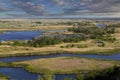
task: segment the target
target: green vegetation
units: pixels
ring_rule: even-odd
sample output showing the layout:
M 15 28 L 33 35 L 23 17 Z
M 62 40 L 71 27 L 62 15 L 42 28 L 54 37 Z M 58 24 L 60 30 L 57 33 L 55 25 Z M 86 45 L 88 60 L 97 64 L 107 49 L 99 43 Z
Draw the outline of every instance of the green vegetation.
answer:
M 9 78 L 10 77 L 0 73 L 0 80 L 8 80 Z
M 30 40 L 26 43 L 26 45 L 36 47 L 41 47 L 50 45 L 59 44 L 63 42 L 66 42 L 64 43 L 69 42 L 79 42 L 83 40 L 85 40 L 84 35 L 74 35 L 76 34 L 72 35 L 73 34 L 69 35 L 58 35 L 53 37 L 51 36 L 46 36 L 40 37 L 36 39 Z M 23 44 L 25 44 L 24 42 Z M 61 36 L 62 36 L 62 37 L 61 38 Z
M 40 59 L 25 61 L 18 62 L 8 63 L 0 63 L 0 67 L 21 67 L 30 72 L 36 73 L 49 74 L 67 73 L 78 73 L 79 71 L 83 72 L 85 71 L 89 71 L 98 69 L 102 69 L 110 67 L 116 64 L 116 62 L 100 60 L 89 59 L 81 58 L 77 58 L 73 57 L 75 58 L 70 57 L 66 58 L 68 57 L 60 57 L 58 58 L 54 58 L 44 59 Z
M 120 67 L 118 66 L 114 66 L 114 65 L 119 63 L 120 62 L 110 61 L 99 60 L 91 59 L 80 58 L 76 58 L 68 57 L 70 58 L 64 57 L 62 58 L 54 58 L 48 59 L 32 60 L 19 62 L 7 63 L 2 63 L 1 61 L 0 66 L 1 67 L 19 67 L 23 68 L 28 71 L 31 72 L 38 73 L 42 73 L 43 75 L 42 77 L 38 77 L 38 80 L 53 80 L 55 79 L 54 74 L 58 74 L 62 73 L 63 74 L 68 73 L 66 74 L 70 73 L 77 74 L 76 80 L 108 80 L 106 79 L 111 80 L 116 80 L 117 77 L 119 80 L 120 72 Z M 82 74 L 81 76 L 81 71 L 82 72 L 87 74 L 85 78 Z M 65 77 L 64 80 L 71 80 L 71 78 L 69 78 Z M 78 74 L 79 72 L 80 74 Z M 112 74 L 112 78 L 111 76 Z M 60 65 L 62 66 L 59 66 Z
M 37 79 L 40 80 L 55 80 L 55 79 L 54 75 L 50 74 L 45 74 L 41 77 Z
M 35 39 L 27 42 L 28 45 L 36 47 L 43 47 L 47 45 L 49 45 L 60 44 L 62 41 L 59 39 L 55 37 L 51 38 L 53 37 L 49 37 L 47 36 L 45 37 L 40 37 L 39 39 Z
M 77 75 L 76 80 L 119 80 L 120 78 L 120 66 L 116 66 L 106 69 L 95 71 L 93 71 L 89 72 L 86 76 L 80 75 L 82 74 Z
M 6 43 L 2 44 L 4 43 L 0 43 L 0 45 L 6 45 L 19 46 L 24 46 L 37 47 L 43 47 L 51 45 L 59 44 L 63 42 L 65 43 L 72 42 L 79 42 L 85 40 L 84 35 L 68 35 L 70 36 L 66 35 L 62 35 L 65 37 L 63 38 L 58 36 L 62 36 L 60 35 L 58 35 L 53 37 L 51 36 L 44 36 L 34 39 L 26 41 L 21 41 L 15 40 L 17 41 L 12 41 L 12 43 L 8 43 L 10 42 Z
M 115 23 L 117 24 L 112 24 L 106 25 L 108 29 L 109 27 L 110 29 L 110 27 L 114 29 L 115 28 L 120 28 L 120 23 Z
M 99 39 L 104 40 L 104 37 L 106 41 L 107 40 L 109 41 L 113 38 L 109 35 L 111 34 L 114 34 L 115 32 L 115 28 L 108 27 L 110 28 L 106 27 L 104 28 L 94 27 L 96 26 L 92 27 L 84 27 L 86 26 L 82 27 L 81 26 L 79 27 L 80 26 L 76 27 L 70 28 L 67 30 L 72 31 L 76 33 L 80 33 L 83 34 L 87 36 L 87 38 L 94 39 Z M 105 37 L 105 35 L 106 35 L 106 36 Z M 114 40 L 115 40 L 115 39 L 114 38 Z

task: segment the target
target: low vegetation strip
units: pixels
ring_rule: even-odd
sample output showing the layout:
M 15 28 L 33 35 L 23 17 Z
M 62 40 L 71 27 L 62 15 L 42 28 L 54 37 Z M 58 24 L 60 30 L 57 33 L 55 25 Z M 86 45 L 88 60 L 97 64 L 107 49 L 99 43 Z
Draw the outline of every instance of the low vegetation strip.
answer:
M 115 48 L 111 46 L 107 45 L 109 46 L 106 45 L 105 47 L 93 46 L 92 47 L 90 43 L 88 43 L 87 47 L 85 43 L 85 47 L 83 43 L 81 47 L 81 43 L 71 43 L 63 44 L 65 43 L 57 45 L 56 45 L 45 47 L 39 47 L 41 48 L 37 47 L 27 47 L 15 46 L 11 46 L 5 47 L 7 46 L 2 46 L 0 49 L 0 57 L 5 57 L 20 56 L 33 56 L 37 55 L 35 56 L 40 55 L 49 55 L 56 54 L 65 53 L 80 54 L 92 54 L 105 55 L 109 55 L 114 54 L 120 52 L 120 48 Z

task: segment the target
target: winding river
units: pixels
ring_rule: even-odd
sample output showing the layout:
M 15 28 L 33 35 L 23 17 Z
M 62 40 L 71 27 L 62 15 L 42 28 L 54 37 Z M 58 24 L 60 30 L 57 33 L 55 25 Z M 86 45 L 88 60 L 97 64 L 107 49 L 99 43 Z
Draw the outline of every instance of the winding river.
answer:
M 76 54 L 66 53 L 62 53 L 60 54 L 49 55 L 39 56 L 34 56 L 18 57 L 14 57 L 4 58 L 0 58 L 0 62 L 13 62 L 20 61 L 31 60 L 44 58 L 48 58 L 63 57 L 80 57 L 91 58 L 98 59 L 111 60 L 115 60 L 120 61 L 120 54 L 118 53 L 119 54 L 107 55 L 100 55 L 84 54 Z M 12 79 L 19 80 L 37 80 L 38 76 L 39 77 L 43 75 L 30 73 L 21 68 L 0 68 L 0 73 L 4 74 L 11 77 L 10 78 L 9 80 L 14 80 Z M 36 37 L 40 35 L 41 33 L 42 35 L 42 31 L 13 31 L 13 32 L 11 31 L 9 32 L 5 32 L 7 33 L 0 34 L 0 41 L 13 40 L 24 40 L 33 39 L 31 38 Z M 63 80 L 64 77 L 68 77 L 74 79 L 75 79 L 76 76 L 73 74 L 56 74 L 55 76 L 55 80 Z
M 20 57 L 16 57 L 4 58 L 0 58 L 0 61 L 3 62 L 11 62 L 20 61 L 31 60 L 35 59 L 48 58 L 63 57 L 82 57 L 91 58 L 100 59 L 115 60 L 120 60 L 120 54 L 108 55 L 109 56 L 101 55 L 95 55 L 85 54 L 87 55 L 79 54 L 75 54 L 65 53 L 61 53 L 63 54 L 58 54 L 50 55 L 46 56 L 48 55 L 42 56 L 34 56 Z M 21 68 L 0 68 L 0 73 L 10 76 L 10 79 L 8 80 L 14 80 L 12 79 L 21 80 L 37 80 L 38 76 L 39 77 L 43 75 L 30 73 Z M 66 77 L 71 78 L 74 80 L 76 76 L 74 75 L 76 74 L 56 74 L 55 76 L 55 80 L 62 80 Z
M 4 58 L 0 58 L 0 62 L 11 62 L 22 61 L 31 60 L 45 58 L 50 58 L 63 57 L 80 57 L 91 58 L 94 59 L 92 58 L 97 59 L 111 60 L 118 60 L 119 62 L 120 58 L 120 53 L 111 55 L 100 55 L 86 54 L 78 54 L 64 53 L 59 54 L 61 53 L 57 54 L 47 55 L 37 56 L 33 56 L 19 57 L 14 57 Z

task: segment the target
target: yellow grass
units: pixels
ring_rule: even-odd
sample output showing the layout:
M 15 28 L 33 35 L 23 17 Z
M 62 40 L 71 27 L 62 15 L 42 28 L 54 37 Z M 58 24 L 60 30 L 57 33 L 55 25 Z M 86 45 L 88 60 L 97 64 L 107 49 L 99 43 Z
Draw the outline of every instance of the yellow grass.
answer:
M 65 43 L 54 45 L 49 46 L 45 47 L 30 47 L 16 46 L 2 45 L 0 47 L 0 52 L 1 56 L 3 54 L 14 54 L 29 53 L 34 53 L 34 52 L 38 53 L 39 52 L 41 54 L 48 54 L 52 52 L 58 52 L 56 51 L 65 52 L 69 52 L 73 53 L 71 52 L 78 53 L 80 52 L 81 53 L 92 51 L 102 52 L 107 51 L 113 50 L 120 47 L 120 46 L 117 42 L 117 45 L 113 43 L 107 43 L 106 41 L 105 45 L 106 43 L 105 47 L 100 47 L 96 45 L 95 41 L 89 40 L 86 41 L 82 41 L 78 43 Z M 74 47 L 70 48 L 61 48 L 61 46 L 65 46 L 69 44 L 77 44 L 82 45 L 86 45 L 89 47 L 81 48 Z M 46 53 L 47 52 L 49 53 Z
M 9 30 L 16 31 L 29 30 L 60 30 L 67 29 L 72 27 L 74 26 L 61 25 L 56 26 L 58 25 L 52 25 L 54 26 L 42 26 L 28 27 L 23 27 L 9 28 L 0 28 L 0 31 L 5 31 Z
M 90 59 L 80 58 L 73 58 L 59 57 L 60 58 L 55 58 L 43 59 L 29 60 L 30 61 L 17 62 L 17 64 L 20 63 L 24 63 L 29 65 L 33 67 L 33 68 L 39 70 L 37 71 L 44 69 L 49 70 L 55 72 L 59 71 L 62 72 L 68 72 L 80 70 L 82 71 L 86 70 L 84 71 L 89 70 L 93 70 L 107 68 L 112 66 L 114 65 L 116 65 L 112 62 L 97 60 Z

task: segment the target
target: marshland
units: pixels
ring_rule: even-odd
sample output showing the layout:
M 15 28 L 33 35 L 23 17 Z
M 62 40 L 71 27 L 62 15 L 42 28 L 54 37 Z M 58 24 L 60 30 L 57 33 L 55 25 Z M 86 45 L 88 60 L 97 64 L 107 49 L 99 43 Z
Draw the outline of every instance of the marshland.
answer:
M 1 72 L 0 78 L 2 79 L 6 79 L 10 80 L 14 79 L 19 80 L 25 79 L 26 80 L 30 79 L 33 80 L 98 80 L 97 76 L 102 77 L 99 79 L 103 80 L 105 79 L 114 80 L 119 79 L 120 69 L 120 53 L 119 55 L 120 49 L 120 21 L 118 20 L 98 20 L 76 19 L 72 19 L 74 20 L 66 19 L 14 19 L 10 19 L 8 20 L 4 19 L 0 21 L 0 74 Z M 115 76 L 113 77 L 104 77 L 107 76 L 111 76 L 114 72 Z M 105 75 L 100 75 L 103 74 Z

